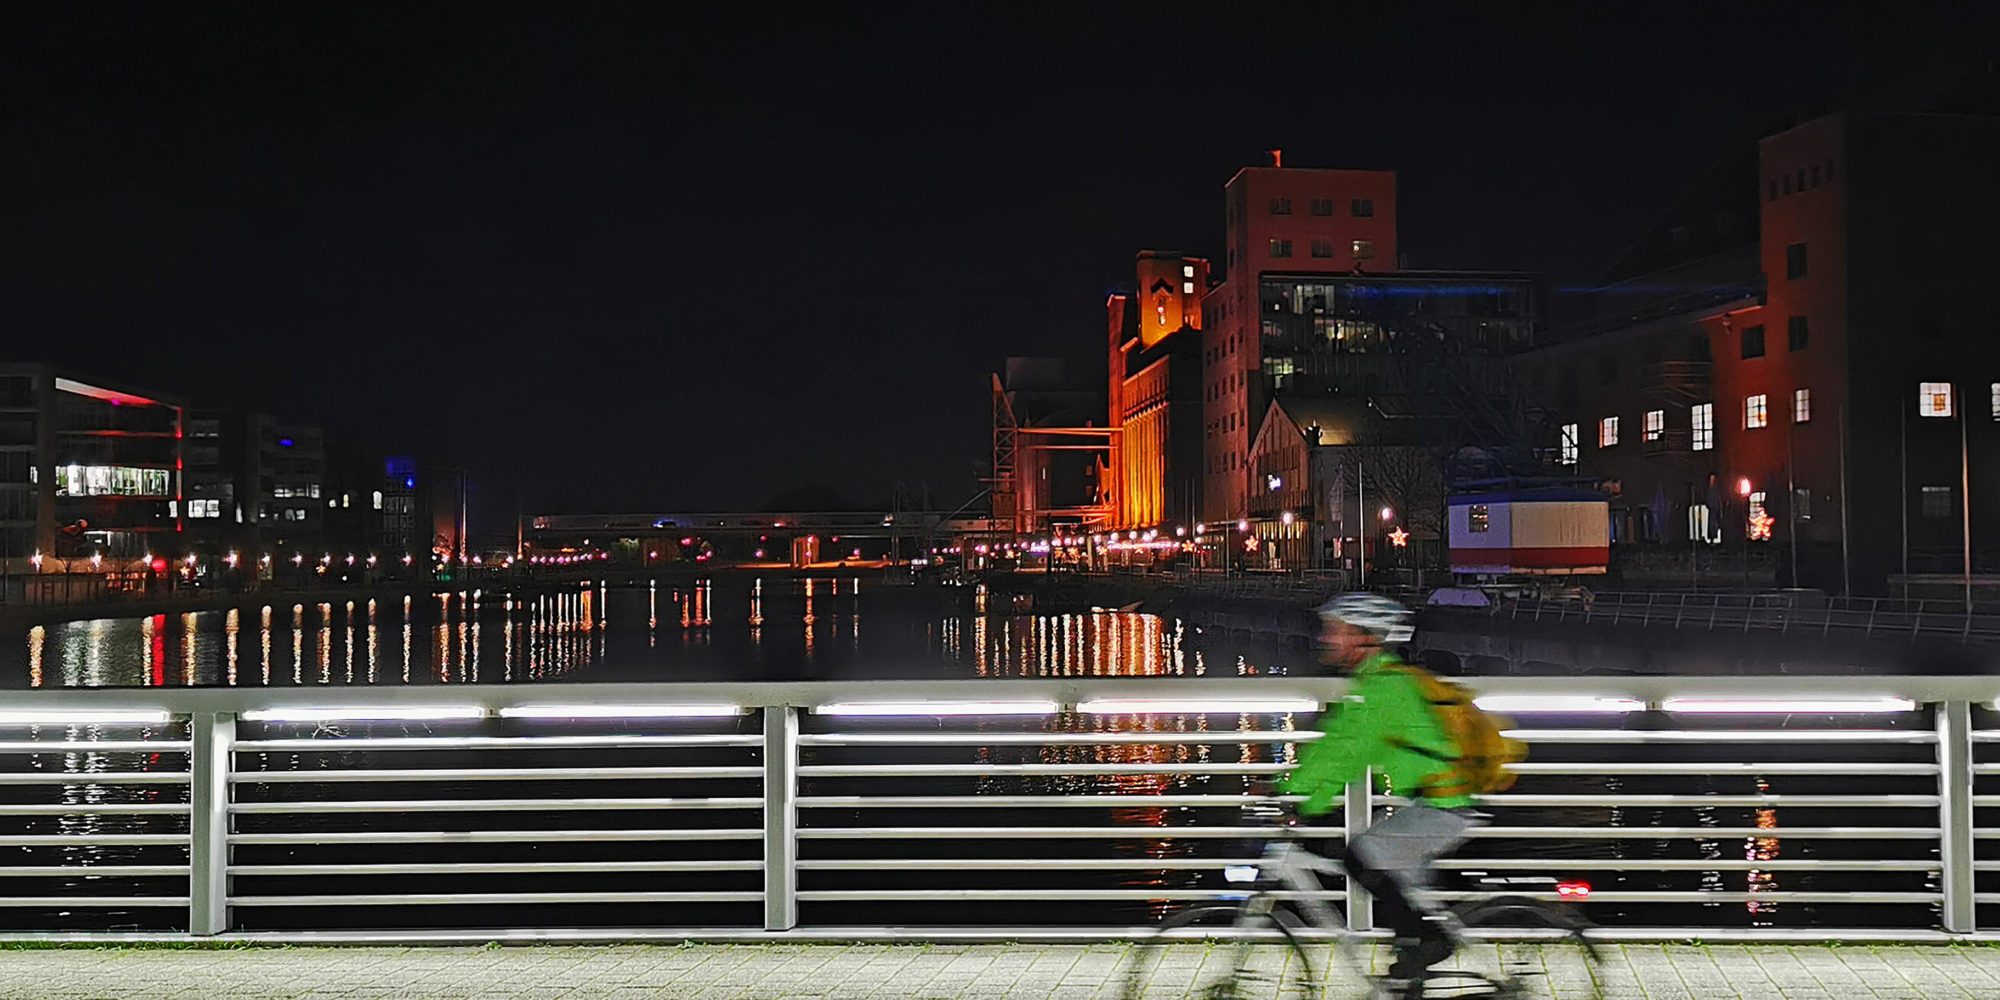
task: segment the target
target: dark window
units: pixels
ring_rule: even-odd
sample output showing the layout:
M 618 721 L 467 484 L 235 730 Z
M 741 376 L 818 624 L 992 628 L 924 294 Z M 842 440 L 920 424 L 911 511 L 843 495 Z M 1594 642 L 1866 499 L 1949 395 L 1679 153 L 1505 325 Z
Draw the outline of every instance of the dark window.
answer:
M 1315 216 L 1331 216 L 1333 212 L 1333 198 L 1316 198 L 1311 200 L 1311 214 Z
M 1764 328 L 1761 324 L 1744 328 L 1740 334 L 1741 358 L 1745 359 L 1760 358 L 1765 355 L 1765 345 Z
M 1807 247 L 1804 242 L 1789 244 L 1786 249 L 1786 271 L 1788 279 L 1801 279 L 1807 277 Z
M 1288 239 L 1270 239 L 1269 244 L 1270 257 L 1279 258 L 1288 258 L 1292 256 L 1292 241 Z
M 1788 318 L 1787 331 L 1787 343 L 1789 351 L 1798 351 L 1806 349 L 1809 344 L 1809 331 L 1807 318 L 1803 316 L 1793 316 Z
M 1275 197 L 1270 199 L 1269 206 L 1270 215 L 1291 215 L 1291 199 L 1287 197 Z
M 1371 240 L 1353 240 L 1352 245 L 1352 253 L 1357 260 L 1372 259 L 1375 255 L 1375 243 Z
M 1331 258 L 1333 254 L 1333 244 L 1331 240 L 1321 239 L 1312 240 L 1311 249 L 1311 255 L 1315 258 Z
M 1951 516 L 1953 489 L 1949 486 L 1939 486 L 1927 485 L 1921 487 L 1921 515 L 1927 518 L 1943 518 Z
M 1808 179 L 1811 186 L 1816 187 L 1821 183 L 1820 168 L 1819 164 L 1810 165 Z
M 1707 361 L 1711 359 L 1710 343 L 1706 335 L 1696 334 L 1688 338 L 1688 350 L 1689 360 L 1698 361 Z
M 1781 175 L 1781 190 L 1783 194 L 1788 196 L 1792 194 L 1792 183 L 1790 174 Z
M 1351 215 L 1358 218 L 1373 217 L 1373 204 L 1372 199 L 1362 198 L 1351 199 L 1350 209 Z

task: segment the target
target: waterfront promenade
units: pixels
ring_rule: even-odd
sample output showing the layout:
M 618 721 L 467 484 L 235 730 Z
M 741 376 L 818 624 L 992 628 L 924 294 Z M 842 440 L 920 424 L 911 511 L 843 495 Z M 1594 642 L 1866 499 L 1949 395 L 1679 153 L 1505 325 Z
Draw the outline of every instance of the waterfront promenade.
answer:
M 980 998 L 1110 998 L 1119 996 L 1119 969 L 1130 946 L 1122 944 L 853 944 L 590 945 L 182 949 L 72 948 L 10 951 L 0 961 L 0 998 L 287 998 L 291 1000 L 552 1000 L 556 998 L 766 1000 L 781 998 Z M 1638 944 L 1609 944 L 1601 975 L 1606 1000 L 1705 1000 L 1726 997 L 1766 1000 L 1824 1000 L 1988 998 L 2000 996 L 2000 948 L 1985 946 Z M 1508 957 L 1547 968 L 1547 974 L 1527 980 L 1535 997 L 1591 996 L 1586 973 L 1572 950 L 1509 944 Z M 1221 950 L 1190 942 L 1169 953 L 1148 996 L 1183 997 L 1194 969 Z M 1329 998 L 1359 996 L 1357 985 L 1336 976 L 1323 994 Z M 1484 945 L 1473 961 L 1492 961 L 1494 945 Z

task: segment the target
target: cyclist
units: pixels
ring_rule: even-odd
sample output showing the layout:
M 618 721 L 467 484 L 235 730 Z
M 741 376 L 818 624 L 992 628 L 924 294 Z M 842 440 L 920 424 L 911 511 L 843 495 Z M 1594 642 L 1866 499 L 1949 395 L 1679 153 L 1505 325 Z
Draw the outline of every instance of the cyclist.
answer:
M 1374 594 L 1344 594 L 1320 606 L 1322 663 L 1351 672 L 1352 684 L 1343 702 L 1323 718 L 1324 738 L 1305 747 L 1298 766 L 1280 783 L 1283 792 L 1306 796 L 1298 811 L 1307 818 L 1325 813 L 1339 802 L 1344 788 L 1373 767 L 1386 788 L 1412 801 L 1381 818 L 1343 847 L 1340 860 L 1350 879 L 1375 897 L 1380 918 L 1395 934 L 1395 956 L 1383 985 L 1394 998 L 1421 998 L 1427 970 L 1451 955 L 1456 943 L 1414 894 L 1426 884 L 1430 863 L 1461 844 L 1481 818 L 1472 812 L 1473 790 L 1451 767 L 1461 751 L 1441 723 L 1421 673 L 1408 668 L 1387 647 L 1410 639 L 1412 614 L 1396 601 Z

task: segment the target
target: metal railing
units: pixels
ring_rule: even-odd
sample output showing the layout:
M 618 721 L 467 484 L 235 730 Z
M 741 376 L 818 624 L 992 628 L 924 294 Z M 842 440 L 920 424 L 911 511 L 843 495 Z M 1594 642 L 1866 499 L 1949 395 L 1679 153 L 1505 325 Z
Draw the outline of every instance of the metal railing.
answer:
M 1744 594 L 1705 592 L 1615 592 L 1552 598 L 1524 598 L 1493 605 L 1489 613 L 1515 620 L 1598 623 L 1723 631 L 1814 635 L 1857 634 L 1863 637 L 1939 638 L 1961 641 L 2000 641 L 2000 605 L 1974 603 L 1971 613 L 1958 601 L 1820 597 L 1803 598 L 1786 594 Z
M 1315 733 L 1305 722 L 1345 689 L 1338 679 L 1229 677 L 287 689 L 47 690 L 7 693 L 0 709 L 0 919 L 13 928 L 138 927 L 197 936 L 321 931 L 329 928 L 662 927 L 805 933 L 860 926 L 979 929 L 1068 926 L 1125 934 L 1187 902 L 1238 895 L 1224 869 L 1254 863 L 1256 841 L 1274 832 L 1257 781 L 1288 770 Z M 1599 923 L 1663 935 L 1784 921 L 1835 938 L 1854 928 L 1928 927 L 1938 935 L 1978 931 L 1977 905 L 2000 902 L 1975 882 L 2000 864 L 1977 856 L 1999 830 L 2000 760 L 1977 754 L 2000 743 L 1999 678 L 1479 678 L 1481 699 L 1515 719 L 1532 752 L 1515 788 L 1486 802 L 1495 819 L 1445 869 L 1451 898 L 1523 889 L 1558 898 L 1553 879 L 1586 878 Z M 1354 788 L 1341 806 L 1297 832 L 1335 843 L 1364 829 L 1385 799 Z M 1373 924 L 1365 896 L 1333 880 L 1356 929 Z

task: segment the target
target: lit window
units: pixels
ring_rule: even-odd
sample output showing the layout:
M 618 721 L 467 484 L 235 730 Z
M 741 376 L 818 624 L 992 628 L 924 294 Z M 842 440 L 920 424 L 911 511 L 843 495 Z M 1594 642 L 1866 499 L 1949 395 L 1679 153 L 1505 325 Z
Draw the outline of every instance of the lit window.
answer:
M 1811 420 L 1811 403 L 1810 390 L 1806 388 L 1799 388 L 1794 391 L 1792 402 L 1792 414 L 1794 423 L 1805 423 Z
M 1559 453 L 1559 462 L 1564 465 L 1573 465 L 1578 462 L 1579 454 L 1579 425 L 1572 423 L 1562 425 L 1560 430 Z
M 1745 429 L 1758 429 L 1768 426 L 1767 395 L 1759 393 L 1747 396 L 1745 402 Z
M 1920 382 L 1919 403 L 1920 416 L 1947 418 L 1953 416 L 1951 385 L 1946 382 Z
M 1375 243 L 1371 240 L 1353 240 L 1352 245 L 1352 254 L 1357 259 L 1369 259 L 1375 257 Z
M 1194 283 L 1191 281 L 1183 281 L 1183 294 L 1193 294 L 1194 290 Z
M 1707 504 L 1693 504 L 1688 507 L 1688 536 L 1689 540 L 1713 543 L 1719 541 L 1712 521 L 1710 509 Z
M 1644 440 L 1648 442 L 1657 441 L 1663 437 L 1664 429 L 1664 410 L 1650 410 L 1644 416 Z
M 381 510 L 383 506 L 383 494 L 380 490 L 372 492 L 372 505 L 374 510 Z
M 1921 514 L 1927 518 L 1945 518 L 1950 515 L 1952 503 L 1952 488 L 1948 486 L 1939 486 L 1927 485 L 1921 487 Z
M 2000 421 L 2000 382 L 1991 383 L 1991 402 L 1992 418 L 1997 421 Z
M 1195 275 L 1195 269 L 1193 265 L 1183 265 L 1183 278 L 1190 279 Z
M 1490 528 L 1490 512 L 1489 505 L 1483 504 L 1468 505 L 1468 531 L 1472 533 L 1488 533 Z
M 1763 490 L 1749 493 L 1746 523 L 1746 537 L 1752 541 L 1767 541 L 1771 540 L 1775 520 L 1767 511 L 1767 494 Z
M 1696 451 L 1712 450 L 1714 446 L 1714 403 L 1702 403 L 1693 405 L 1690 410 L 1691 426 L 1691 450 Z
M 1598 447 L 1607 448 L 1615 446 L 1619 443 L 1619 416 L 1609 416 L 1600 419 L 1598 439 Z

